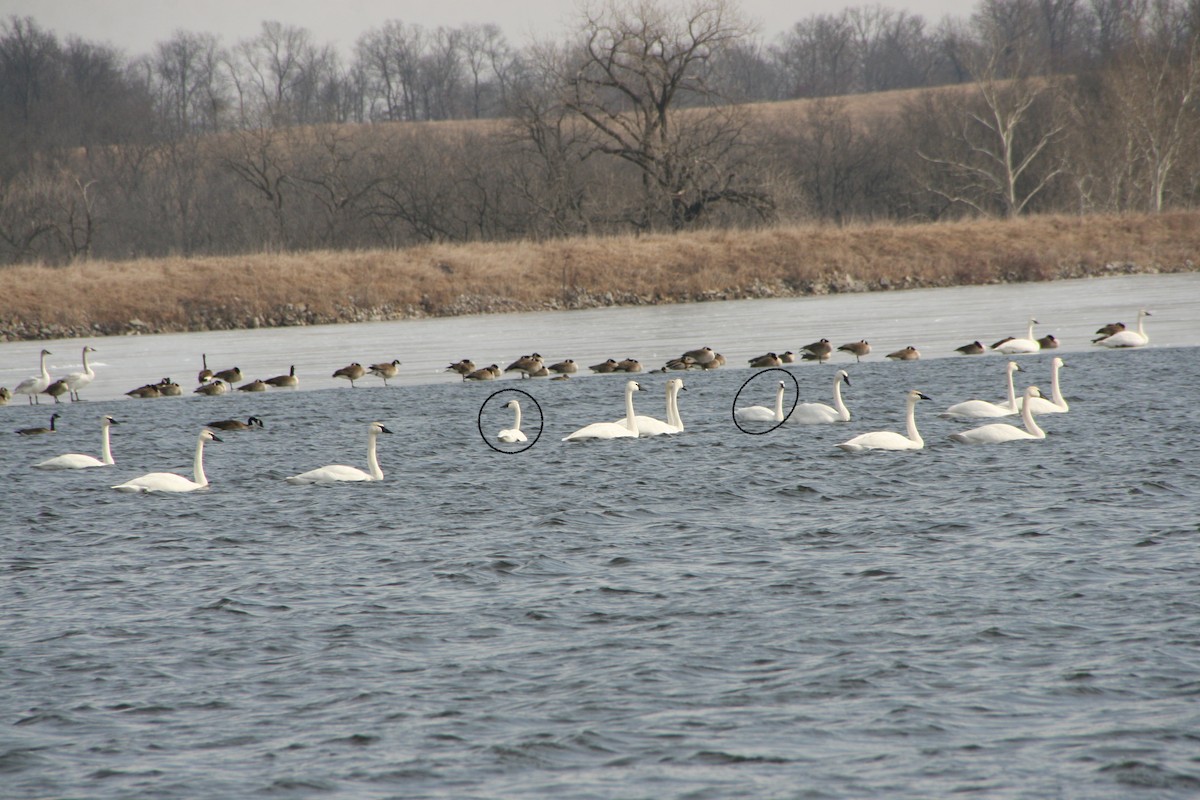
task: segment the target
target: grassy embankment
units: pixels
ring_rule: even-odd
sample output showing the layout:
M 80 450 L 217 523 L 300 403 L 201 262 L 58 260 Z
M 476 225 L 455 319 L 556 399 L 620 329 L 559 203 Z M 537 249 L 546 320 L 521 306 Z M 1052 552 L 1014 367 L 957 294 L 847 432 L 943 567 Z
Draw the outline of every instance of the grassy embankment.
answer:
M 1009 221 L 988 220 L 921 225 L 785 226 L 753 231 L 581 239 L 537 243 L 434 245 L 395 251 L 328 252 L 83 263 L 65 267 L 19 266 L 0 269 L 0 340 L 293 325 L 481 313 L 790 296 L 852 291 L 1047 280 L 1119 273 L 1193 271 L 1200 262 L 1200 211 L 1155 215 L 1039 217 Z

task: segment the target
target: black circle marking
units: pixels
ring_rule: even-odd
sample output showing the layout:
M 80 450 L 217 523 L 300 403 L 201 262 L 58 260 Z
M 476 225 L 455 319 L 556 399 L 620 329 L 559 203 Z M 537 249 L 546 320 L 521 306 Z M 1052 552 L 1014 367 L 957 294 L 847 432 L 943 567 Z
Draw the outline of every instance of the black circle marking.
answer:
M 540 438 L 544 430 L 544 415 L 540 405 L 534 397 L 525 391 L 518 389 L 506 388 L 494 392 L 487 398 L 481 406 L 477 418 L 477 427 L 481 437 L 487 446 L 497 452 L 510 455 L 514 455 L 522 453 L 534 446 Z M 483 411 L 494 398 L 505 393 L 514 393 L 522 395 L 529 399 L 538 410 L 539 418 L 538 430 L 537 434 L 526 446 L 516 450 L 508 450 L 497 447 L 489 440 L 482 427 L 482 417 Z
M 774 431 L 784 424 L 794 411 L 799 401 L 799 390 L 798 381 L 791 371 L 777 367 L 761 370 L 746 380 L 735 396 L 731 409 L 731 413 L 735 426 L 742 432 L 749 435 L 764 435 Z M 751 382 L 771 372 L 781 372 L 788 376 L 793 382 L 795 393 L 795 397 L 791 408 L 785 416 L 783 421 L 778 422 L 770 428 L 760 431 L 748 430 L 741 425 L 737 418 L 736 413 L 738 406 L 738 400 L 741 394 Z

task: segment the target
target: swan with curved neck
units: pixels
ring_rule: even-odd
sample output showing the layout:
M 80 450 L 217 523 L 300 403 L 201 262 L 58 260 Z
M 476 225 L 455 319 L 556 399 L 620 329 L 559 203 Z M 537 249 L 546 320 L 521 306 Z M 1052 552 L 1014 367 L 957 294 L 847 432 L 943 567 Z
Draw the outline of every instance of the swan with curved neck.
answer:
M 1023 396 L 1017 399 L 1019 406 L 1023 408 L 1028 403 L 1033 414 L 1062 413 L 1069 411 L 1069 406 L 1061 392 L 1059 380 L 1059 370 L 1066 365 L 1061 357 L 1055 357 L 1052 362 L 1051 387 L 1052 391 L 1050 400 L 1042 396 L 1037 396 L 1027 399 Z
M 84 468 L 109 466 L 115 463 L 112 455 L 110 441 L 110 426 L 119 423 L 110 416 L 106 415 L 102 419 L 102 438 L 101 459 L 85 454 L 73 453 L 61 455 L 35 464 L 34 468 L 49 470 L 82 469 Z
M 772 422 L 781 423 L 786 419 L 783 410 L 783 400 L 785 389 L 785 381 L 779 381 L 777 386 L 774 409 L 759 405 L 739 408 L 734 411 L 735 417 L 738 421 L 753 422 Z
M 39 394 L 45 391 L 51 383 L 51 378 L 46 366 L 46 357 L 52 353 L 43 348 L 40 357 L 40 374 L 35 377 L 29 378 L 19 383 L 13 390 L 13 394 L 24 394 L 28 396 L 30 404 L 40 404 Z
M 515 418 L 512 428 L 500 430 L 497 435 L 498 440 L 505 443 L 527 442 L 527 435 L 521 430 L 522 414 L 520 405 L 517 399 L 511 399 L 505 404 L 504 408 L 511 408 L 514 410 Z
M 636 415 L 635 420 L 639 437 L 645 437 L 676 434 L 683 431 L 683 422 L 679 419 L 677 402 L 678 392 L 684 388 L 682 379 L 671 379 L 665 383 L 665 405 L 667 422 L 645 415 Z M 615 421 L 619 424 L 625 425 L 625 419 Z
M 369 472 L 348 465 L 336 464 L 330 465 L 285 478 L 288 483 L 297 485 L 345 482 L 380 481 L 384 477 L 377 458 L 376 448 L 378 435 L 393 433 L 379 422 L 372 422 L 369 427 L 367 463 Z
M 575 431 L 563 438 L 563 441 L 580 441 L 594 439 L 638 438 L 637 416 L 634 411 L 632 396 L 633 392 L 641 390 L 639 384 L 633 380 L 626 382 L 625 393 L 625 401 L 626 415 L 623 423 L 603 422 L 593 423 Z
M 95 372 L 89 364 L 88 357 L 88 352 L 95 352 L 95 348 L 86 345 L 82 350 L 82 357 L 83 371 L 68 374 L 64 379 L 70 392 L 70 397 L 72 401 L 79 401 L 79 390 L 90 384 L 95 379 Z
M 1102 339 L 1096 343 L 1102 346 L 1113 348 L 1127 348 L 1145 346 L 1150 340 L 1144 329 L 1144 317 L 1153 315 L 1145 309 L 1140 309 L 1138 314 L 1136 331 L 1124 330 Z
M 178 474 L 161 472 L 147 474 L 118 485 L 110 487 L 118 491 L 134 493 L 167 492 L 172 493 L 189 492 L 205 488 L 209 485 L 203 466 L 203 448 L 207 441 L 223 441 L 206 428 L 200 431 L 194 453 L 192 481 Z
M 949 419 L 955 418 L 960 419 L 992 418 L 1012 415 L 1017 413 L 1018 409 L 1013 380 L 1013 374 L 1017 371 L 1024 371 L 1015 361 L 1009 361 L 1006 367 L 1007 393 L 1007 402 L 999 404 L 977 399 L 960 402 L 951 406 L 938 416 Z
M 841 384 L 851 385 L 847 373 L 843 370 L 838 370 L 833 386 L 834 402 L 833 407 L 820 403 L 803 403 L 796 406 L 790 419 L 802 424 L 820 424 L 840 422 L 848 422 L 851 418 L 850 412 L 844 403 L 841 394 Z
M 1039 322 L 1031 316 L 1028 326 L 1026 338 L 1010 338 L 996 343 L 991 347 L 1001 353 L 1008 354 L 1023 354 L 1039 352 L 1041 348 L 1039 341 L 1034 336 L 1034 326 Z
M 907 435 L 889 431 L 878 431 L 861 434 L 836 446 L 848 452 L 861 452 L 869 450 L 918 450 L 924 448 L 924 441 L 920 435 L 915 422 L 915 406 L 921 400 L 929 400 L 929 397 L 916 390 L 910 390 L 906 396 L 906 421 Z
M 1037 386 L 1030 386 L 1024 391 L 1021 416 L 1024 424 L 1024 429 L 1008 423 L 993 423 L 950 435 L 951 439 L 958 442 L 972 444 L 984 444 L 1045 439 L 1046 434 L 1034 421 L 1031 406 L 1031 399 L 1042 397 Z

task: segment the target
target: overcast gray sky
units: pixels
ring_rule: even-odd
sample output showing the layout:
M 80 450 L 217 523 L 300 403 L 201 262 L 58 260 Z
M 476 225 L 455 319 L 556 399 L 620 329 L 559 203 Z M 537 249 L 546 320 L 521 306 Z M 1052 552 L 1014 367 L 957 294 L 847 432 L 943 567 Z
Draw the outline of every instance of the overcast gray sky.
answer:
M 457 26 L 470 22 L 497 24 L 513 44 L 524 44 L 530 36 L 553 38 L 570 28 L 577 4 L 572 0 L 351 0 L 79 0 L 0 0 L 0 17 L 29 16 L 62 38 L 72 34 L 93 42 L 107 42 L 135 56 L 148 52 L 155 43 L 166 40 L 177 29 L 218 34 L 226 44 L 255 35 L 262 20 L 273 20 L 310 29 L 319 43 L 332 43 L 348 53 L 358 36 L 391 18 L 428 27 Z M 877 4 L 827 0 L 792 2 L 785 0 L 739 0 L 744 15 L 760 24 L 763 36 L 769 41 L 796 21 L 814 13 L 833 13 L 847 7 Z M 933 24 L 946 14 L 961 14 L 975 4 L 961 0 L 899 0 L 878 5 L 920 14 Z

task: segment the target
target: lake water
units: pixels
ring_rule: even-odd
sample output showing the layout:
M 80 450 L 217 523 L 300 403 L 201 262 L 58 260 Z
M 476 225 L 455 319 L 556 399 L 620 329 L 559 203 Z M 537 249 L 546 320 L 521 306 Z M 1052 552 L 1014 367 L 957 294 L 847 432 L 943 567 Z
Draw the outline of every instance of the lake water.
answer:
M 80 403 L 59 405 L 61 430 L 51 437 L 0 436 L 0 780 L 5 798 L 279 798 L 927 798 L 967 792 L 986 797 L 1191 798 L 1200 793 L 1200 448 L 1198 275 L 834 297 L 92 341 L 100 376 Z M 730 356 L 729 368 L 684 376 L 682 436 L 572 444 L 559 440 L 578 426 L 623 414 L 620 376 L 465 384 L 439 370 L 462 356 L 496 363 L 532 350 L 585 363 L 636 355 L 649 364 L 707 343 Z M 1005 358 L 948 356 L 965 341 L 1021 334 L 1031 313 L 1061 340 L 1068 414 L 1040 416 L 1046 441 L 966 446 L 946 437 L 973 424 L 941 420 L 935 413 L 965 398 L 1001 399 Z M 803 400 L 828 402 L 836 366 L 848 370 L 852 422 L 743 435 L 731 420 L 733 398 L 770 405 L 776 376 L 734 366 L 766 350 L 794 349 L 818 338 L 873 341 L 869 360 L 791 366 Z M 122 391 L 169 374 L 191 387 L 200 354 L 266 378 L 296 363 L 305 390 L 133 401 Z M 204 451 L 210 490 L 178 496 L 121 495 L 108 487 L 146 471 L 189 472 L 196 433 L 207 421 L 257 414 L 264 430 L 224 433 Z M 290 486 L 282 478 L 330 462 L 366 466 L 366 424 L 374 419 L 394 432 L 378 442 L 383 482 L 328 487 Z M 921 452 L 845 454 L 833 445 L 867 429 L 903 430 L 903 390 L 926 392 L 916 418 L 928 445 Z M 98 453 L 100 414 L 113 413 L 114 468 L 46 474 L 29 465 L 62 452 Z M 1139 305 L 1150 308 L 1148 349 L 1104 352 L 1087 342 L 1100 323 L 1132 319 Z M 368 378 L 356 390 L 325 377 L 345 362 L 398 359 L 407 366 L 393 388 Z M 479 436 L 512 424 L 506 399 L 521 396 L 532 448 L 497 453 Z M 0 345 L 5 383 L 32 373 L 42 342 Z M 1048 387 L 1050 353 L 1021 357 L 1017 383 Z M 664 375 L 642 375 L 639 412 L 662 416 Z M 8 429 L 44 423 L 51 405 L 0 407 Z M 912 343 L 927 354 L 920 362 L 888 363 L 880 355 Z M 54 360 L 89 342 L 50 342 Z

